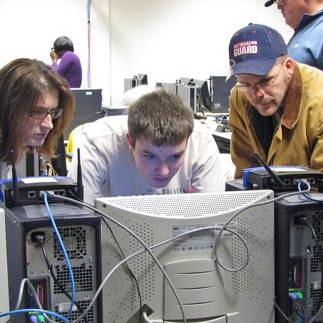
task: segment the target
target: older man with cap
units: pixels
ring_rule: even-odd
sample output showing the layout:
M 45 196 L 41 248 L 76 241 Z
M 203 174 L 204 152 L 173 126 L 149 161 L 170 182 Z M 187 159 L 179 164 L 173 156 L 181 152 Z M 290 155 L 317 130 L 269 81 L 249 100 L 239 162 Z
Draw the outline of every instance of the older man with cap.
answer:
M 323 70 L 323 0 L 270 0 L 265 3 L 266 8 L 270 6 L 274 3 L 277 2 L 277 7 L 281 12 L 285 19 L 287 25 L 294 29 L 294 33 L 287 46 L 289 55 L 299 62 L 308 64 Z
M 231 76 L 236 76 L 237 82 L 230 95 L 230 114 L 229 119 L 232 130 L 231 149 L 232 159 L 236 167 L 235 178 L 241 177 L 243 169 L 259 165 L 254 153 L 258 154 L 268 165 L 283 165 L 304 166 L 318 170 L 323 171 L 323 73 L 319 70 L 310 66 L 296 62 L 287 55 L 286 45 L 282 37 L 276 30 L 264 25 L 250 24 L 236 32 L 231 39 L 229 46 Z

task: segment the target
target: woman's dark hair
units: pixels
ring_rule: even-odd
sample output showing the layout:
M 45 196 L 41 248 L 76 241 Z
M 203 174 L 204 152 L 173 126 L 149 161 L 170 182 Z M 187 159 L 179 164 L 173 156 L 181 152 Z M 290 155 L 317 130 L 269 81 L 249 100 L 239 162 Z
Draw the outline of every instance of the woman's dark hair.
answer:
M 65 51 L 69 51 L 74 52 L 74 48 L 73 43 L 69 38 L 65 36 L 60 36 L 62 37 L 57 38 L 54 42 L 53 46 L 56 53 L 58 52 Z
M 0 69 L 0 160 L 10 161 L 11 150 L 15 150 L 16 160 L 20 159 L 26 147 L 22 139 L 24 136 L 24 126 L 30 117 L 29 112 L 34 108 L 37 103 L 48 91 L 57 90 L 58 94 L 58 108 L 63 109 L 63 115 L 53 121 L 53 127 L 46 138 L 42 146 L 37 147 L 38 151 L 49 156 L 54 156 L 56 151 L 57 141 L 73 117 L 75 105 L 74 97 L 66 80 L 57 73 L 48 65 L 38 60 L 25 58 L 21 58 L 12 61 Z

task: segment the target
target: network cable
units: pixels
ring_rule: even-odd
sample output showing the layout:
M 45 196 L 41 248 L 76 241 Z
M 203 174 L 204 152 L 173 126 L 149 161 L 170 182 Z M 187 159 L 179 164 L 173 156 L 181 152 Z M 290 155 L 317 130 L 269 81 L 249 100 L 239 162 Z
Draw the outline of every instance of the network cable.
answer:
M 214 230 L 212 231 L 221 230 L 216 226 L 206 226 L 208 227 L 204 227 L 191 230 L 180 234 L 176 236 L 159 243 L 149 247 L 151 248 L 149 249 L 154 249 L 168 243 L 173 241 L 198 232 L 207 231 Z M 99 287 L 93 299 L 97 298 L 103 287 L 107 282 L 114 272 L 121 266 L 132 258 L 139 255 L 143 253 L 147 250 L 143 249 L 142 249 L 128 256 L 117 264 L 106 276 Z M 235 235 L 240 239 L 241 239 L 247 249 L 247 245 L 245 241 L 242 237 L 241 235 L 236 232 L 229 229 L 224 230 L 227 231 Z
M 309 183 L 305 181 L 299 181 L 298 186 L 298 192 L 294 192 L 285 194 L 278 197 L 274 199 L 276 201 L 277 199 L 281 199 L 291 195 L 301 194 L 303 196 L 307 199 L 311 201 L 322 203 L 323 203 L 323 200 L 315 199 L 313 198 L 309 195 L 310 187 Z M 309 226 L 312 232 L 313 238 L 315 239 L 315 243 L 318 245 L 319 240 L 318 239 L 315 231 L 313 227 L 308 220 L 309 219 L 304 219 L 304 224 Z M 319 316 L 323 309 L 323 305 L 322 304 L 312 318 L 307 321 L 304 317 L 304 322 L 310 323 L 314 323 L 314 322 Z M 291 323 L 293 323 L 282 311 L 276 302 L 274 302 L 275 306 L 279 312 L 285 319 L 287 321 Z M 307 189 L 305 190 L 301 190 L 301 183 L 305 183 L 307 185 Z M 305 315 L 308 315 L 304 306 L 303 310 Z
M 292 322 L 282 310 L 279 306 L 275 299 L 274 300 L 274 305 L 275 307 L 281 315 L 286 321 L 290 323 L 295 323 L 293 322 Z
M 130 255 L 125 258 L 112 268 L 101 283 L 89 306 L 90 307 L 94 304 L 95 300 L 99 295 L 104 286 L 110 278 L 115 271 L 121 266 L 132 258 L 141 254 L 145 252 L 147 250 L 143 249 L 142 249 Z M 220 230 L 218 226 L 208 226 L 206 227 L 198 228 L 185 232 L 154 245 L 149 247 L 150 249 L 154 249 L 168 243 L 192 234 L 199 232 L 207 231 L 214 230 L 212 231 Z M 234 231 L 230 229 L 225 229 L 225 231 L 227 231 L 238 237 L 243 243 L 246 249 L 247 249 L 247 244 L 246 242 L 241 235 Z
M 139 284 L 137 278 L 133 272 L 130 268 L 126 262 L 126 267 L 129 273 L 133 279 L 135 283 L 139 299 L 139 309 L 140 307 L 139 316 L 139 322 L 137 323 L 140 323 L 140 318 L 142 315 L 142 296 L 140 291 Z M 122 257 L 125 258 L 124 252 L 123 251 L 118 241 L 111 228 L 107 222 L 103 217 L 102 219 L 103 223 L 104 223 L 110 232 L 110 233 L 119 249 L 120 252 Z
M 34 287 L 30 280 L 27 278 L 23 278 L 25 279 L 22 279 L 19 290 L 19 292 L 16 305 L 14 310 L 18 310 L 20 308 L 23 296 L 24 288 L 26 284 L 26 282 L 31 291 L 33 295 L 40 310 L 44 310 L 43 309 L 38 297 L 37 292 L 36 292 Z M 44 315 L 48 322 L 52 323 L 56 323 L 56 321 L 51 320 L 45 313 Z M 10 323 L 11 321 L 11 317 L 10 319 L 5 323 Z
M 46 206 L 50 220 L 51 222 L 57 238 L 59 242 L 66 261 L 69 273 L 71 284 L 72 295 L 72 299 L 68 314 L 68 317 L 70 317 L 72 313 L 73 307 L 73 303 L 74 305 L 76 297 L 75 294 L 76 294 L 75 287 L 75 283 L 71 264 L 63 241 L 61 237 L 57 227 L 53 216 L 48 202 L 47 194 L 48 193 L 44 192 L 44 202 Z
M 45 262 L 46 262 L 47 268 L 52 278 L 59 288 L 66 296 L 68 298 L 72 301 L 72 297 L 61 284 L 57 278 L 54 272 L 52 267 L 53 267 L 50 263 L 45 249 L 44 246 L 45 245 L 41 245 L 42 254 L 43 254 Z M 79 312 L 82 313 L 83 311 L 79 303 L 75 301 L 75 304 Z M 85 317 L 84 319 L 85 323 L 87 323 L 87 318 Z
M 317 237 L 316 233 L 313 227 L 307 218 L 305 224 L 309 226 L 312 232 L 313 237 L 315 240 L 317 246 L 319 249 L 319 241 Z M 306 192 L 301 194 L 306 198 L 306 199 L 314 202 L 323 203 L 323 200 L 319 199 L 313 198 Z M 315 321 L 318 317 L 323 309 L 323 305 L 321 305 L 317 310 L 316 314 L 307 322 L 310 323 L 311 323 Z M 320 293 L 322 296 L 323 285 L 323 281 L 322 277 L 323 275 L 322 260 L 322 256 L 321 258 L 321 293 Z M 300 183 L 298 183 L 298 188 L 300 192 Z
M 63 321 L 63 322 L 70 323 L 70 321 L 63 316 L 54 312 L 48 311 L 49 310 L 31 308 L 28 308 L 24 309 L 19 309 L 8 312 L 0 313 L 0 318 L 11 315 L 14 315 L 24 313 L 29 313 L 31 312 L 36 313 L 40 313 L 47 314 L 47 315 L 55 317 Z
M 300 191 L 288 193 L 279 196 L 274 198 L 267 201 L 259 202 L 243 207 L 234 213 L 223 225 L 219 233 L 216 238 L 213 251 L 214 253 L 214 257 L 218 265 L 223 269 L 230 272 L 237 272 L 245 268 L 247 264 L 246 263 L 237 268 L 231 268 L 227 267 L 223 264 L 222 264 L 217 255 L 217 250 L 222 233 L 233 220 L 244 211 L 250 208 L 267 204 L 272 203 L 285 198 L 291 196 L 302 194 L 310 191 L 310 185 L 306 182 L 304 183 L 307 185 L 307 189 Z
M 223 224 L 221 228 L 217 227 L 212 227 L 212 230 L 220 230 L 216 238 L 214 248 L 214 253 L 215 259 L 220 266 L 224 269 L 228 271 L 235 272 L 242 270 L 248 264 L 249 256 L 247 256 L 247 261 L 243 265 L 238 268 L 228 268 L 221 263 L 217 257 L 217 248 L 219 244 L 219 241 L 223 232 L 226 231 L 232 232 L 234 234 L 238 234 L 231 230 L 227 229 L 227 226 L 240 214 L 244 211 L 252 207 L 263 205 L 277 201 L 283 199 L 287 197 L 301 194 L 309 192 L 310 188 L 309 184 L 306 181 L 307 189 L 303 190 L 299 192 L 293 192 L 284 194 L 270 200 L 253 204 L 242 208 L 236 212 Z M 148 251 L 152 256 L 156 262 L 163 273 L 160 263 L 156 261 L 155 256 L 150 249 L 152 249 L 159 245 L 149 247 L 134 233 L 126 227 L 114 219 L 110 217 L 94 207 L 86 203 L 77 201 L 66 197 L 60 196 L 56 196 L 56 197 L 70 202 L 75 204 L 79 204 L 88 208 L 100 214 L 104 217 L 110 220 L 124 229 L 134 236 L 134 237 L 146 248 L 132 255 L 121 261 L 118 265 L 119 267 L 121 265 L 132 257 L 142 252 Z M 184 323 L 186 322 L 181 302 L 176 293 L 175 287 L 172 287 L 172 284 L 168 278 L 167 280 L 167 275 L 165 272 L 165 277 L 174 293 L 175 297 L 176 297 L 181 309 Z M 94 303 L 99 294 L 101 290 L 98 290 L 96 295 L 93 297 L 92 301 L 88 307 L 84 312 L 75 322 L 79 322 L 87 312 Z M 170 239 L 171 240 L 175 239 L 187 234 L 191 234 L 196 230 L 192 230 L 183 234 Z M 109 278 L 112 273 L 112 270 L 101 284 L 99 288 L 104 285 Z M 244 244 L 247 251 L 248 251 L 247 245 L 244 239 L 239 234 L 239 237 Z M 205 229 L 200 227 L 197 231 Z M 161 244 L 168 243 L 166 241 Z
M 161 264 L 156 257 L 149 247 L 138 235 L 121 223 L 108 215 L 97 209 L 90 204 L 59 195 L 50 194 L 56 198 L 75 204 L 87 207 L 88 208 L 108 219 L 122 228 L 132 235 L 136 240 L 140 242 L 149 253 L 154 260 L 157 265 L 160 269 L 172 290 L 179 305 L 182 317 L 184 323 L 187 323 L 182 303 L 179 296 L 168 275 Z M 87 313 L 91 306 L 88 307 L 83 313 L 75 322 L 79 322 Z

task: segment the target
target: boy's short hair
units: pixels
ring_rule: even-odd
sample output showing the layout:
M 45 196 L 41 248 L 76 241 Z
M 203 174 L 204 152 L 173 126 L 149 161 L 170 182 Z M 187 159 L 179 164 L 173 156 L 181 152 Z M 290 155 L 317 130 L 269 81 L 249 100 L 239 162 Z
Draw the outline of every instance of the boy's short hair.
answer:
M 141 97 L 129 107 L 128 116 L 128 130 L 130 135 L 135 139 L 136 139 L 142 136 L 152 141 L 155 146 L 160 146 L 164 144 L 169 145 L 175 145 L 188 139 L 193 130 L 194 124 L 194 117 L 193 112 L 189 107 L 185 106 L 179 97 L 168 93 L 164 90 L 157 90 Z

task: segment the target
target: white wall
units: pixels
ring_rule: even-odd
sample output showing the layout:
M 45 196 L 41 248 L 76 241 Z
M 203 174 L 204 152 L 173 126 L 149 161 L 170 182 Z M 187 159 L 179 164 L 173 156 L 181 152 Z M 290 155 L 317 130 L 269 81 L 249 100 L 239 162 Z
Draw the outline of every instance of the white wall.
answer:
M 123 87 L 123 78 L 127 78 L 139 73 L 147 73 L 149 82 L 153 84 L 157 81 L 166 82 L 173 82 L 180 77 L 191 77 L 199 79 L 205 79 L 212 75 L 226 75 L 229 69 L 227 48 L 231 37 L 234 32 L 248 24 L 249 22 L 267 24 L 280 31 L 287 41 L 291 34 L 291 30 L 286 26 L 280 13 L 275 7 L 265 8 L 264 4 L 265 0 L 232 0 L 228 1 L 216 0 L 111 0 L 111 73 L 113 81 L 111 90 L 113 102 L 119 100 Z
M 280 13 L 274 6 L 267 8 L 263 7 L 264 0 L 140 0 L 92 0 L 91 13 L 91 86 L 103 88 L 104 104 L 116 104 L 123 96 L 123 79 L 139 73 L 147 73 L 150 85 L 157 81 L 173 82 L 180 77 L 191 77 L 203 79 L 213 75 L 225 75 L 228 70 L 227 47 L 233 32 L 250 22 L 267 24 L 279 30 L 287 41 L 291 35 L 291 29 L 286 26 Z M 88 62 L 87 43 L 87 0 L 0 0 L 0 23 L 1 37 L 0 66 L 17 57 L 25 57 L 38 58 L 50 64 L 49 52 L 53 42 L 58 36 L 67 35 L 72 39 L 76 53 L 80 56 L 84 73 L 82 87 L 87 87 L 87 66 Z
M 70 37 L 74 44 L 75 53 L 78 54 L 81 60 L 83 71 L 83 76 L 82 87 L 88 87 L 87 71 L 88 61 L 88 49 L 87 0 L 0 0 L 0 28 L 1 34 L 0 67 L 15 58 L 22 57 L 37 58 L 51 65 L 51 60 L 49 54 L 54 41 L 58 37 L 64 35 Z M 91 87 L 105 88 L 107 93 L 109 86 L 109 4 L 108 0 L 92 0 L 91 14 Z

